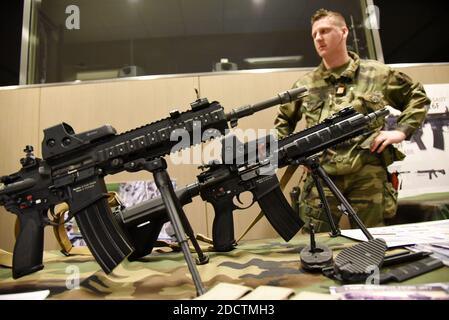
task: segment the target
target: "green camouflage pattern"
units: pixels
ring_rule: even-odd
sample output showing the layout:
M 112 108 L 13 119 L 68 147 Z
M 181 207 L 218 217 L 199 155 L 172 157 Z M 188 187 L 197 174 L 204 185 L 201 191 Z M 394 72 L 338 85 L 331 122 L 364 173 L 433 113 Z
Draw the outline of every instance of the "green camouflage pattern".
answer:
M 294 84 L 294 88 L 304 86 L 308 89 L 308 95 L 304 98 L 293 103 L 281 105 L 274 123 L 279 139 L 295 131 L 297 122 L 304 117 L 307 128 L 317 124 L 336 112 L 348 106 L 353 106 L 355 110 L 364 114 L 378 110 L 388 105 L 402 111 L 398 121 L 397 129 L 403 131 L 409 139 L 424 120 L 427 112 L 425 106 L 431 103 L 421 84 L 413 81 L 406 75 L 383 64 L 373 60 L 362 60 L 354 52 L 349 52 L 351 59 L 347 65 L 335 70 L 326 70 L 323 63 L 313 71 L 306 74 Z M 391 145 L 379 156 L 368 151 L 372 141 L 384 125 L 384 119 L 380 119 L 372 125 L 373 134 L 366 136 L 358 136 L 321 155 L 321 162 L 325 170 L 332 175 L 343 175 L 356 172 L 365 164 L 383 164 L 387 166 L 393 162 L 404 158 L 404 154 Z M 341 85 L 344 89 L 339 94 L 338 89 Z
M 0 267 L 0 294 L 16 293 L 43 290 L 51 290 L 48 299 L 150 299 L 165 300 L 192 299 L 196 297 L 196 291 L 182 253 L 168 248 L 161 248 L 140 261 L 134 262 L 123 261 L 109 276 L 103 272 L 90 254 L 66 256 L 56 251 L 45 252 L 44 259 L 45 268 L 33 274 L 15 280 L 11 278 L 11 269 Z M 227 253 L 208 252 L 210 263 L 198 267 L 206 291 L 221 283 L 228 283 L 242 285 L 252 288 L 266 285 L 293 289 L 297 294 L 303 291 L 329 294 L 328 287 L 340 284 L 319 274 L 307 273 L 300 269 L 299 251 L 310 243 L 308 235 L 299 234 L 287 243 L 281 239 L 253 240 L 240 243 L 236 249 Z M 316 239 L 318 243 L 327 244 L 336 255 L 341 250 L 356 243 L 343 237 L 331 238 L 326 234 L 318 234 Z M 432 272 L 433 278 L 423 276 L 427 282 L 437 282 L 448 278 L 449 272 L 448 267 Z M 70 288 L 73 278 L 71 270 L 79 269 L 79 288 Z M 418 277 L 403 284 L 420 284 L 424 281 Z M 203 246 L 207 250 L 209 246 Z
M 295 83 L 293 87 L 307 86 L 309 94 L 304 99 L 280 106 L 275 123 L 279 139 L 295 131 L 297 122 L 304 118 L 308 129 L 349 105 L 357 111 L 364 114 L 378 110 L 389 105 L 403 112 L 398 119 L 397 130 L 404 132 L 409 139 L 424 120 L 427 112 L 426 107 L 430 102 L 421 84 L 413 81 L 406 75 L 374 60 L 361 60 L 355 53 L 351 52 L 348 64 L 334 70 L 326 70 L 323 63 L 313 71 L 307 74 Z M 318 154 L 319 160 L 325 171 L 335 180 L 339 180 L 338 184 L 343 190 L 344 195 L 355 208 L 357 213 L 368 228 L 383 225 L 383 218 L 391 218 L 396 214 L 397 200 L 397 193 L 393 188 L 387 176 L 387 166 L 396 161 L 403 160 L 405 155 L 391 144 L 381 154 L 369 152 L 372 142 L 384 126 L 385 120 L 379 119 L 369 127 L 373 132 L 368 135 L 361 135 Z M 318 193 L 310 189 L 311 177 L 307 177 L 308 189 L 302 188 L 302 199 L 308 200 L 300 202 L 302 218 L 309 217 L 317 223 L 318 232 L 329 230 L 329 226 L 323 218 L 324 211 L 318 209 L 319 202 Z M 329 199 L 332 203 L 332 211 L 338 220 L 340 214 L 333 199 Z M 361 178 L 362 171 L 369 176 Z
M 391 183 L 387 182 L 386 171 L 382 166 L 369 165 L 365 165 L 357 173 L 353 173 L 342 176 L 329 176 L 337 187 L 347 199 L 351 199 L 350 203 L 356 212 L 359 218 L 369 227 L 375 227 L 384 226 L 384 218 L 391 218 L 396 213 L 397 205 L 397 192 L 393 187 Z M 313 222 L 316 230 L 319 232 L 332 231 L 329 222 L 320 200 L 318 192 L 312 177 L 309 174 L 304 184 L 299 206 L 300 216 L 306 223 L 305 230 L 309 230 L 308 223 Z M 338 224 L 342 214 L 338 207 L 340 203 L 333 195 L 329 188 L 323 184 L 323 189 L 331 211 L 335 224 Z M 350 219 L 351 228 L 357 228 L 356 224 Z

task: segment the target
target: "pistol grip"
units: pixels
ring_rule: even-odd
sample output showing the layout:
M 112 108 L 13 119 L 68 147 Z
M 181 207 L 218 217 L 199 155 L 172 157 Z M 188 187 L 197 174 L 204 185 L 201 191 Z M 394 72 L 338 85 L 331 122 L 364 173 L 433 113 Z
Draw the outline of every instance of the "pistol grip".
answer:
M 219 252 L 227 252 L 233 250 L 235 245 L 234 231 L 233 212 L 234 206 L 231 198 L 230 203 L 227 201 L 220 201 L 212 203 L 214 208 L 215 216 L 213 222 L 212 231 L 213 245 L 215 250 Z
M 38 210 L 28 210 L 20 211 L 18 215 L 20 223 L 20 229 L 15 244 L 13 254 L 13 271 L 12 269 L 13 278 L 16 279 L 40 270 L 44 268 L 42 262 L 43 258 L 44 226 L 42 223 L 42 217 L 43 212 Z

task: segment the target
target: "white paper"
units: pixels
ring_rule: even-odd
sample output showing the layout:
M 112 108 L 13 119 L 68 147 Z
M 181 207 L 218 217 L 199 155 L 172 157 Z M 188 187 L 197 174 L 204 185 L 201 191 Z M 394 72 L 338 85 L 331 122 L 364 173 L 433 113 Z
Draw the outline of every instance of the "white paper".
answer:
M 41 291 L 37 291 L 22 293 L 8 294 L 0 295 L 0 300 L 43 300 L 47 298 L 51 291 L 47 290 L 43 290 Z
M 393 247 L 413 245 L 416 244 L 426 244 L 444 242 L 449 242 L 449 219 L 444 220 L 398 225 L 373 228 L 369 228 L 368 230 L 374 238 L 381 238 L 385 240 L 389 248 Z M 361 241 L 366 241 L 368 240 L 360 229 L 349 229 L 347 230 L 341 230 L 342 236 Z
M 411 246 L 405 247 L 408 249 L 412 251 L 417 252 L 425 251 L 432 252 L 432 257 L 437 259 L 441 261 L 447 266 L 449 266 L 449 250 L 448 243 L 440 243 L 436 244 L 418 244 Z
M 449 300 L 449 283 L 434 283 L 432 284 L 418 285 L 414 286 L 408 285 L 394 285 L 389 286 L 381 285 L 347 285 L 339 287 L 330 287 L 329 289 L 331 294 L 336 297 L 343 300 L 427 300 L 431 299 L 442 300 Z

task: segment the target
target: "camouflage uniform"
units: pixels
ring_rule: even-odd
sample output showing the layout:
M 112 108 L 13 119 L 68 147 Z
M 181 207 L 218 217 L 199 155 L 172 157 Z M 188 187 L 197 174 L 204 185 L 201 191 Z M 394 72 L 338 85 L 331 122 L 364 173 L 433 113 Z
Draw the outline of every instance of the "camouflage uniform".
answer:
M 370 60 L 361 60 L 355 53 L 349 52 L 350 60 L 346 65 L 332 70 L 326 70 L 323 63 L 314 70 L 304 76 L 294 84 L 294 87 L 304 86 L 308 87 L 309 95 L 297 102 L 280 106 L 275 125 L 280 139 L 294 131 L 298 121 L 304 116 L 307 127 L 311 127 L 344 107 L 351 106 L 357 111 L 365 114 L 383 108 L 386 104 L 402 111 L 396 129 L 405 133 L 408 140 L 426 117 L 426 105 L 430 103 L 421 84 L 415 83 L 406 75 L 376 61 Z M 381 154 L 370 153 L 370 145 L 385 124 L 383 118 L 373 125 L 374 133 L 368 136 L 359 136 L 318 155 L 323 167 L 340 190 L 349 201 L 363 221 L 369 227 L 383 225 L 384 218 L 394 216 L 396 211 L 397 192 L 389 181 L 390 175 L 385 168 L 393 162 L 402 159 L 406 156 L 390 144 Z M 310 217 L 320 231 L 330 230 L 324 214 L 312 178 L 309 174 L 303 186 L 300 201 L 300 213 L 302 218 Z M 328 197 L 336 222 L 342 216 L 333 197 Z M 326 195 L 331 195 L 330 190 L 325 188 Z

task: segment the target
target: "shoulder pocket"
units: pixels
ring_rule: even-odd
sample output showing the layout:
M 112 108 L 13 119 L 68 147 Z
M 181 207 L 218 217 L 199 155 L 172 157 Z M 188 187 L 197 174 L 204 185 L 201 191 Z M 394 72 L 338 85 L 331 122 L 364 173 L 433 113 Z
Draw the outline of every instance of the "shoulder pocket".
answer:
M 387 105 L 387 103 L 384 98 L 381 92 L 370 92 L 360 96 L 361 101 L 362 99 L 363 107 L 365 108 L 365 112 L 372 112 L 381 109 Z
M 320 97 L 313 97 L 309 96 L 303 100 L 303 102 L 302 106 L 306 112 L 311 112 L 316 110 L 321 106 L 323 105 L 324 101 L 320 99 L 318 98 Z

